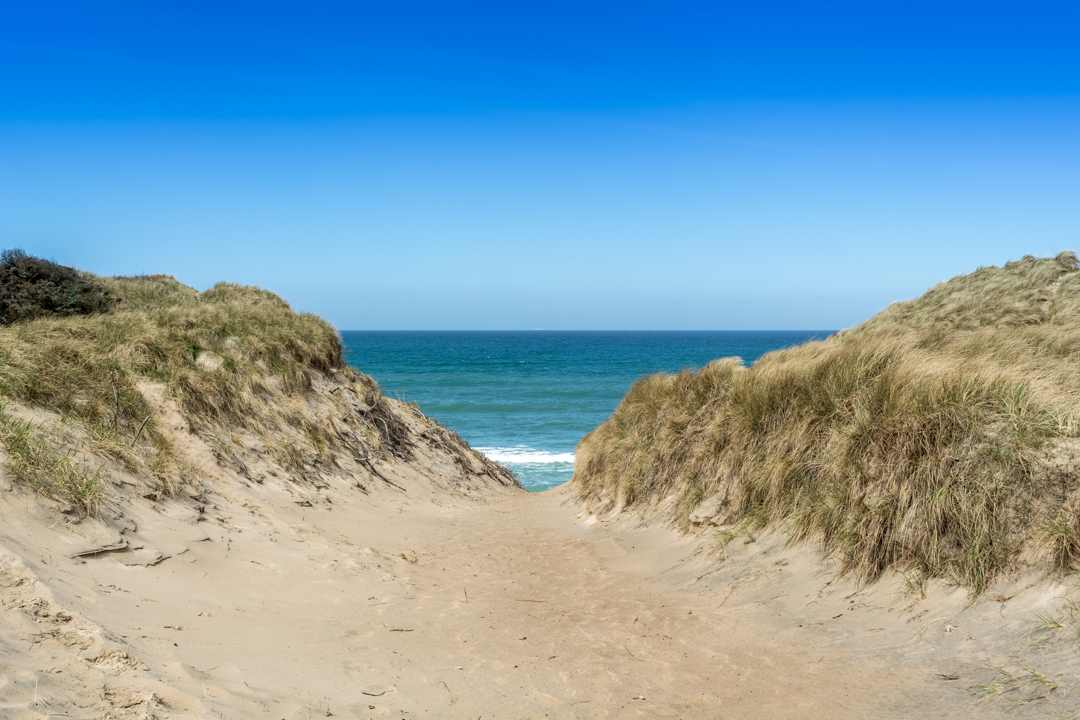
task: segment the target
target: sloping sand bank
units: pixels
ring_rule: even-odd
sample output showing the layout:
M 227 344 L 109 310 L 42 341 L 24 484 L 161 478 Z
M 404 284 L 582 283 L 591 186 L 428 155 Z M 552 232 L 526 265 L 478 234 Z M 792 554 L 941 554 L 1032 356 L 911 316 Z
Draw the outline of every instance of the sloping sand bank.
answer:
M 995 679 L 988 667 L 1015 653 L 1035 613 L 1062 589 L 1046 584 L 1017 583 L 1007 603 L 988 598 L 969 608 L 962 593 L 938 590 L 915 606 L 893 578 L 862 591 L 835 577 L 810 549 L 786 549 L 777 537 L 729 543 L 726 561 L 669 531 L 582 516 L 563 489 L 535 496 L 515 490 L 471 496 L 421 492 L 421 479 L 403 470 L 391 477 L 410 492 L 386 487 L 368 496 L 330 487 L 304 498 L 266 486 L 235 482 L 200 501 L 126 504 L 123 533 L 95 519 L 74 523 L 16 487 L 0 494 L 0 667 L 0 714 L 5 718 L 242 718 L 384 717 L 397 718 L 769 718 L 1008 717 L 1069 707 L 1063 687 L 1044 693 L 1049 698 L 1009 709 L 1021 696 L 977 698 L 963 689 Z M 1040 672 L 1057 667 L 1056 683 L 1075 682 L 1075 649 L 1042 650 Z

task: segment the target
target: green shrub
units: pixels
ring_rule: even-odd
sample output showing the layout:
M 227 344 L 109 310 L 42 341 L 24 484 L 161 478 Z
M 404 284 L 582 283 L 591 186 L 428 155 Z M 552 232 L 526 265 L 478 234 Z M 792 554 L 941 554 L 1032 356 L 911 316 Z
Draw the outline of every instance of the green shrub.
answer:
M 93 314 L 107 312 L 116 305 L 117 299 L 102 286 L 74 269 L 46 260 L 30 256 L 17 248 L 0 252 L 0 324 L 9 324 L 19 321 L 47 317 Z

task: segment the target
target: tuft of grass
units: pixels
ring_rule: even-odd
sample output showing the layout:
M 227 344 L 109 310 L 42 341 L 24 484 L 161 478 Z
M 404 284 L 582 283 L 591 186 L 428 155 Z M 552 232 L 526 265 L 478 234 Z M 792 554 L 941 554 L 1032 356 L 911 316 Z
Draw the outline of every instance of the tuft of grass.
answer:
M 1002 667 L 991 668 L 996 674 L 995 680 L 965 688 L 967 692 L 978 697 L 995 696 L 1009 696 L 1015 698 L 1010 706 L 1015 707 L 1040 701 L 1047 701 L 1054 690 L 1060 688 L 1060 684 L 1032 667 L 1023 666 L 1019 669 L 1010 671 Z
M 1063 508 L 1059 507 L 1049 513 L 1038 529 L 1038 538 L 1047 549 L 1054 567 L 1058 570 L 1065 571 L 1073 570 L 1080 559 L 1080 519 L 1075 511 L 1069 508 Z
M 710 544 L 710 550 L 715 553 L 722 554 L 725 559 L 728 558 L 727 547 L 737 536 L 737 532 L 731 529 L 721 529 L 712 533 Z
M 717 495 L 724 500 L 717 509 L 752 528 L 784 526 L 796 541 L 815 542 L 839 559 L 844 570 L 873 581 L 888 569 L 903 571 L 918 585 L 926 578 L 943 577 L 979 592 L 1029 550 L 1043 558 L 1050 569 L 1067 570 L 1080 558 L 1080 478 L 1074 461 L 1080 404 L 1080 281 L 1075 253 L 1049 258 L 1028 257 L 1000 268 L 985 268 L 937 286 L 915 301 L 895 304 L 864 324 L 821 341 L 768 354 L 749 368 L 736 358 L 716 360 L 703 368 L 642 378 L 632 387 L 611 417 L 579 443 L 575 473 L 578 492 L 586 500 L 631 508 L 672 498 L 671 519 L 685 528 L 696 505 Z
M 1065 634 L 1069 642 L 1074 643 L 1080 642 L 1080 601 L 1076 596 L 1076 591 L 1074 587 L 1070 592 L 1054 601 L 1054 606 L 1051 610 L 1039 613 L 1030 621 L 1031 629 L 1028 633 L 1028 644 L 1041 649 L 1046 647 L 1055 641 L 1062 640 L 1061 635 Z
M 92 470 L 79 463 L 73 452 L 63 453 L 28 421 L 17 420 L 4 412 L 4 406 L 0 405 L 0 443 L 8 457 L 3 466 L 11 478 L 27 485 L 39 494 L 67 504 L 86 515 L 94 512 L 103 495 L 102 468 Z

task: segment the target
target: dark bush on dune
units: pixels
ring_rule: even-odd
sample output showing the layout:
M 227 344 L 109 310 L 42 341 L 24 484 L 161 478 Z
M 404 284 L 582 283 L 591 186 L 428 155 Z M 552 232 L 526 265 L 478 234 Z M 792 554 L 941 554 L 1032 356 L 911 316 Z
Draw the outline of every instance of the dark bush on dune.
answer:
M 9 324 L 19 321 L 39 318 L 100 313 L 109 311 L 116 305 L 117 299 L 103 287 L 79 274 L 75 269 L 46 260 L 30 256 L 17 248 L 0 252 L 0 324 Z

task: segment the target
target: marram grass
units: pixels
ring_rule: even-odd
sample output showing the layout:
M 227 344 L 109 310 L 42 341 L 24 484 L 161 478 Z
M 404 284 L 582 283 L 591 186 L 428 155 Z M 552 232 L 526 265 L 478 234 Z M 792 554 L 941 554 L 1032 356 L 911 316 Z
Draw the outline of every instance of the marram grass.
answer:
M 161 387 L 197 432 L 217 433 L 219 429 L 241 429 L 257 434 L 285 429 L 297 441 L 277 449 L 283 464 L 300 464 L 305 455 L 318 454 L 335 441 L 326 427 L 311 420 L 305 398 L 316 375 L 342 374 L 349 378 L 367 380 L 345 367 L 337 332 L 315 315 L 296 314 L 280 297 L 257 288 L 222 284 L 200 293 L 165 275 L 128 278 L 92 278 L 120 300 L 113 313 L 29 320 L 0 327 L 0 401 L 45 409 L 78 426 L 87 440 L 86 449 L 156 482 L 165 495 L 184 481 L 185 468 L 178 461 L 166 435 L 160 431 L 145 393 L 148 386 Z M 31 428 L 19 428 L 7 419 L 1 436 L 9 456 L 29 468 L 37 462 L 19 448 L 37 448 Z M 87 489 L 81 507 L 92 509 L 95 494 Z M 33 479 L 29 484 L 39 489 L 47 486 Z
M 650 376 L 636 382 L 610 419 L 584 438 L 578 448 L 574 481 L 581 496 L 621 507 L 657 504 L 685 527 L 693 511 L 708 502 L 721 526 L 784 527 L 796 541 L 814 541 L 840 560 L 842 568 L 872 581 L 888 569 L 952 580 L 977 592 L 1017 562 L 1041 563 L 1049 570 L 1069 570 L 1080 560 L 1080 484 L 1074 459 L 1080 403 L 1080 280 L 1075 253 L 1044 259 L 1028 257 L 1000 268 L 985 268 L 936 286 L 916 301 L 897 303 L 861 325 L 822 341 L 768 354 L 748 369 L 737 359 L 718 360 L 699 370 Z
M 103 495 L 102 468 L 91 469 L 78 460 L 73 451 L 64 452 L 46 437 L 46 433 L 29 421 L 21 421 L 7 414 L 5 406 L 0 405 L 0 442 L 6 455 L 4 467 L 9 477 L 16 481 L 24 483 L 36 492 L 66 504 L 85 515 L 94 512 Z

